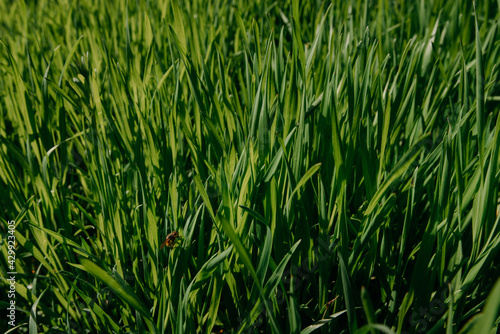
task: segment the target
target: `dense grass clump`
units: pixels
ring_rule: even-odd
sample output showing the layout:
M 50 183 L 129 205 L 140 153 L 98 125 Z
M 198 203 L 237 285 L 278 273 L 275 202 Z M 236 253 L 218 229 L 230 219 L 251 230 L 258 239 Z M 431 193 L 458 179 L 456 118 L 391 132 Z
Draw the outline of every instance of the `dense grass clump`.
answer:
M 499 189 L 500 168 L 499 1 L 490 1 L 362 1 L 310 2 L 218 1 L 28 1 L 0 1 L 0 201 L 1 291 L 10 291 L 9 273 L 15 270 L 16 328 L 2 316 L 0 328 L 27 333 L 213 333 L 494 333 L 500 321 L 500 266 L 497 260 L 500 247 Z M 181 236 L 161 249 L 160 245 L 173 230 Z M 5 311 L 13 298 L 4 297 L 0 304 Z M 8 247 L 9 236 L 15 236 L 15 247 Z

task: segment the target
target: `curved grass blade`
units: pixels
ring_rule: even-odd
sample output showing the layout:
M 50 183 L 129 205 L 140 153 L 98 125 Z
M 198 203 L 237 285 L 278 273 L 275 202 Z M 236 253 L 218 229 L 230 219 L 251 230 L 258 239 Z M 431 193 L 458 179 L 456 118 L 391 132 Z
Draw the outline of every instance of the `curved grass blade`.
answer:
M 376 207 L 391 185 L 404 174 L 421 152 L 424 147 L 421 143 L 425 143 L 426 136 L 425 136 L 417 142 L 400 160 L 398 164 L 393 169 L 388 177 L 381 185 L 371 200 L 365 212 L 365 216 L 370 215 Z
M 36 301 L 34 302 L 32 307 L 31 310 L 29 320 L 29 333 L 32 334 L 37 334 L 38 332 L 36 320 L 36 310 L 39 303 L 41 299 L 49 287 L 47 287 L 38 297 Z
M 108 286 L 112 292 L 123 300 L 127 304 L 131 307 L 136 310 L 147 319 L 151 320 L 148 324 L 151 330 L 155 331 L 154 326 L 150 312 L 145 306 L 145 305 L 137 296 L 129 285 L 124 284 L 124 281 L 121 282 L 107 272 L 92 261 L 88 259 L 84 258 L 80 259 L 81 266 L 73 264 L 72 265 L 87 272 Z

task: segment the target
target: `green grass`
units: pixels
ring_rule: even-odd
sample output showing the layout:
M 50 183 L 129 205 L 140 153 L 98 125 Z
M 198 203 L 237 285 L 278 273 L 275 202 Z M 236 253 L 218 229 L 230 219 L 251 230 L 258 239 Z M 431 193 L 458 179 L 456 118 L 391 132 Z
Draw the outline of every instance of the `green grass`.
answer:
M 16 221 L 16 329 L 0 318 L 1 328 L 28 333 L 209 333 L 213 330 L 238 333 L 494 333 L 500 322 L 500 265 L 497 259 L 500 248 L 500 168 L 499 1 L 442 1 L 384 1 L 302 2 L 190 1 L 26 1 L 0 2 L 0 201 L 1 291 L 8 291 L 8 221 Z M 176 248 L 159 247 L 172 230 L 182 236 Z M 6 309 L 10 300 L 2 297 L 0 307 Z

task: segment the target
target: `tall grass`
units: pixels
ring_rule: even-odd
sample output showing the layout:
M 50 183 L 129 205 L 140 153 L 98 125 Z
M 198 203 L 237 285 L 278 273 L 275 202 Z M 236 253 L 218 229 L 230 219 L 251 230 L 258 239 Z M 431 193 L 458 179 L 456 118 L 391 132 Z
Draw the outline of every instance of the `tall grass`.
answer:
M 21 332 L 109 333 L 113 332 L 206 333 L 216 332 L 331 333 L 481 333 L 494 332 L 500 321 L 499 264 L 496 260 L 500 246 L 499 202 L 500 96 L 498 61 L 500 57 L 499 2 L 443 1 L 394 2 L 386 1 L 306 2 L 262 2 L 94 1 L 1 2 L 0 72 L 0 153 L 2 277 L 7 278 L 7 222 L 16 220 L 17 323 Z M 182 235 L 177 247 L 159 249 L 164 239 L 173 230 Z M 2 328 L 10 328 L 2 317 Z

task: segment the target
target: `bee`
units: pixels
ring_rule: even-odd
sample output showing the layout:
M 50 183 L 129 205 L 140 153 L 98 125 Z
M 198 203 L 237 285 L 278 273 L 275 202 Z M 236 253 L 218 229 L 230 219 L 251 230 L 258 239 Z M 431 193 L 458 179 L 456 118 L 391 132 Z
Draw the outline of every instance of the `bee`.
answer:
M 172 248 L 175 246 L 177 239 L 178 238 L 180 237 L 177 231 L 173 231 L 172 233 L 168 234 L 164 242 L 161 244 L 160 249 L 161 249 L 166 246 L 170 248 Z

